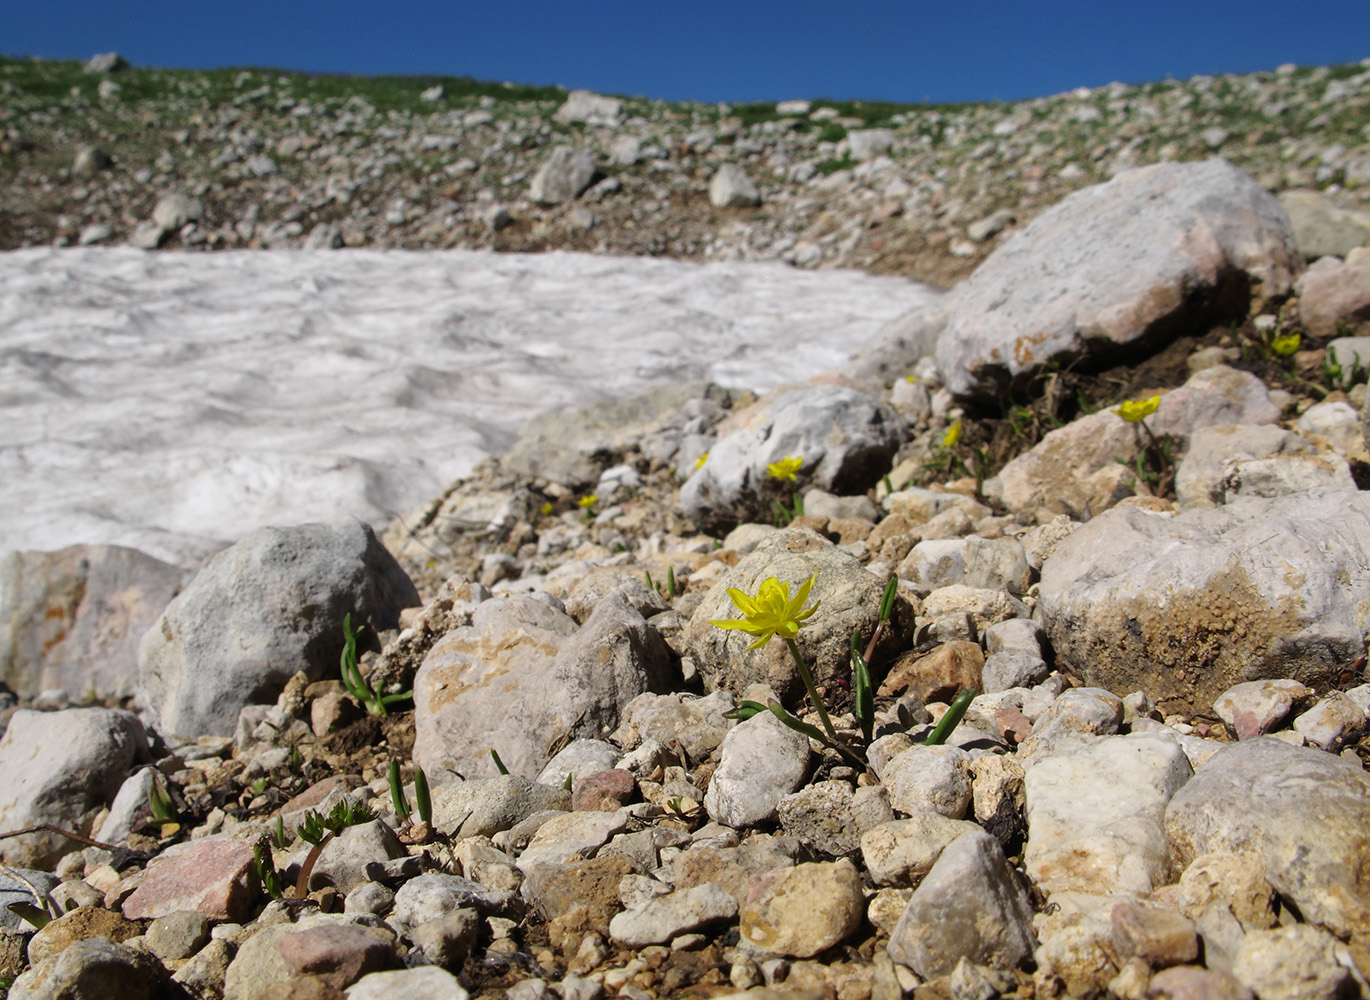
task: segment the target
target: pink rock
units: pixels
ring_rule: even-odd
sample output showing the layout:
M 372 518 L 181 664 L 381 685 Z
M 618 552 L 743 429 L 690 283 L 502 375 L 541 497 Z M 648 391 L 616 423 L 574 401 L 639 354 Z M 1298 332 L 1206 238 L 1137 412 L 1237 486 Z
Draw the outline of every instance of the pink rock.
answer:
M 186 910 L 198 911 L 211 920 L 240 922 L 246 918 L 260 890 L 254 866 L 252 841 L 216 841 L 198 843 L 179 853 L 154 859 L 147 869 L 142 882 L 123 902 L 123 915 L 131 920 L 151 919 Z
M 293 974 L 319 975 L 336 988 L 346 988 L 368 973 L 385 969 L 394 963 L 394 937 L 389 931 L 353 925 L 337 924 L 318 926 L 282 935 L 276 942 L 276 948 Z
M 1268 679 L 1241 683 L 1232 686 L 1214 701 L 1214 711 L 1240 740 L 1250 739 L 1271 731 L 1285 719 L 1296 700 L 1306 697 L 1311 693 L 1302 683 L 1291 679 Z
M 1300 320 L 1309 333 L 1320 337 L 1336 333 L 1338 323 L 1346 324 L 1352 334 L 1366 332 L 1359 328 L 1370 326 L 1370 260 L 1341 261 L 1335 258 L 1325 257 L 1314 263 L 1301 278 L 1299 304 Z
M 611 769 L 592 774 L 583 779 L 573 790 L 572 811 L 614 811 L 631 800 L 635 787 L 635 782 L 632 773 L 622 769 Z

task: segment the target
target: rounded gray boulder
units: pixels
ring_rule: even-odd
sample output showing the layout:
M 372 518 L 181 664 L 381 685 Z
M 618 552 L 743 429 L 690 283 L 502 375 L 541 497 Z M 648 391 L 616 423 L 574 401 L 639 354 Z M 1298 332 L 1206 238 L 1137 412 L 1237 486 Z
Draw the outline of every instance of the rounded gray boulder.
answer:
M 233 736 L 240 708 L 248 704 L 273 702 L 289 678 L 300 669 L 315 681 L 336 670 L 343 645 L 343 617 L 351 613 L 353 626 L 378 631 L 396 627 L 400 609 L 421 603 L 412 582 L 366 524 L 351 518 L 335 525 L 317 524 L 259 529 L 207 561 L 192 581 L 145 634 L 139 648 L 139 700 L 162 733 L 194 738 L 203 735 Z

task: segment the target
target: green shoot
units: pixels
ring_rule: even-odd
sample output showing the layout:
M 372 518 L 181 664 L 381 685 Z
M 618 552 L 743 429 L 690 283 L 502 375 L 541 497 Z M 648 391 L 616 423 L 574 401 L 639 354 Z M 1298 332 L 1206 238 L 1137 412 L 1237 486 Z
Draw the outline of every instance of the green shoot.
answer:
M 401 823 L 408 823 L 411 811 L 406 797 L 403 788 L 399 762 L 393 759 L 389 762 L 388 771 L 388 782 L 392 803 L 396 817 Z
M 500 775 L 506 775 L 509 773 L 507 769 L 494 748 L 491 748 L 490 755 L 497 770 Z
M 263 837 L 254 846 L 254 867 L 263 888 L 272 899 L 280 899 L 284 893 L 280 872 L 275 868 L 270 843 Z
M 424 770 L 416 765 L 414 777 L 415 804 L 420 820 L 426 824 L 431 824 L 432 818 L 432 806 L 430 789 Z
M 280 849 L 284 850 L 287 846 L 284 822 L 283 817 L 278 814 L 273 831 L 273 836 L 276 846 Z
M 371 715 L 387 716 L 389 706 L 399 702 L 412 699 L 412 690 L 390 695 L 382 695 L 372 688 L 358 667 L 356 640 L 365 626 L 359 627 L 354 634 L 350 624 L 350 612 L 344 617 L 344 648 L 340 658 L 340 668 L 341 678 L 348 692 L 363 705 Z
M 858 633 L 853 632 L 851 644 L 851 661 L 853 673 L 853 710 L 860 726 L 867 746 L 873 740 L 874 724 L 874 691 L 866 660 L 859 650 Z
M 924 741 L 924 746 L 934 746 L 944 744 L 964 716 L 966 712 L 977 693 L 977 689 L 971 688 L 959 693 L 934 729 Z
M 295 898 L 302 899 L 307 895 L 309 879 L 320 854 L 330 841 L 347 827 L 370 822 L 376 818 L 376 814 L 365 804 L 339 800 L 326 817 L 312 808 L 305 816 L 297 832 L 298 836 L 311 846 L 296 883 Z
M 176 820 L 176 811 L 174 801 L 163 783 L 162 775 L 154 770 L 153 779 L 148 791 L 148 802 L 149 810 L 153 818 L 161 822 L 170 822 Z

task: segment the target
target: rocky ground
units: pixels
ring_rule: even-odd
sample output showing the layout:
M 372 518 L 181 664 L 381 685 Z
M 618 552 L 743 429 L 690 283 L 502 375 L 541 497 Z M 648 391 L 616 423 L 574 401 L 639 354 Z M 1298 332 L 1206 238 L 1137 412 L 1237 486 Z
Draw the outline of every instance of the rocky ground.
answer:
M 1139 164 L 1223 155 L 1272 192 L 1331 188 L 1340 210 L 1363 211 L 1370 178 L 1370 69 L 1356 64 L 1089 89 L 1013 104 L 933 106 L 815 100 L 741 105 L 676 104 L 453 79 L 340 79 L 255 70 L 184 71 L 9 59 L 0 61 L 0 248 L 74 243 L 205 248 L 327 246 L 583 251 L 705 259 L 780 259 L 805 267 L 850 267 L 905 275 L 946 287 L 967 276 L 1006 236 L 1069 193 Z
M 852 1000 L 1120 997 L 1332 998 L 1370 995 L 1366 641 L 1370 578 L 1364 367 L 1370 362 L 1370 262 L 1361 248 L 1331 258 L 1260 183 L 1220 159 L 1123 171 L 1022 221 L 962 284 L 898 320 L 838 373 L 760 396 L 700 383 L 532 423 L 511 451 L 394 522 L 381 540 L 358 522 L 259 530 L 207 562 L 188 583 L 159 573 L 155 560 L 107 547 L 8 562 L 9 684 L 22 694 L 0 747 L 0 842 L 9 997 L 515 997 L 808 996 Z M 814 740 L 767 711 L 736 719 L 739 702 L 771 703 L 826 726 L 786 648 L 713 623 L 738 618 L 774 578 L 817 610 L 784 609 L 835 734 Z M 370 689 L 403 698 L 386 713 L 338 675 L 345 621 L 364 625 L 360 669 Z M 860 723 L 852 636 L 865 643 L 876 688 L 870 733 Z M 356 819 L 315 854 L 299 832 L 311 808 Z M 432 785 L 431 818 L 406 817 L 420 768 Z M 970 689 L 979 691 L 944 744 L 927 739 Z M 878 611 L 887 580 L 898 580 L 886 623 Z M 1298 71 L 1253 84 L 1294 87 Z M 391 796 L 391 761 L 406 787 Z

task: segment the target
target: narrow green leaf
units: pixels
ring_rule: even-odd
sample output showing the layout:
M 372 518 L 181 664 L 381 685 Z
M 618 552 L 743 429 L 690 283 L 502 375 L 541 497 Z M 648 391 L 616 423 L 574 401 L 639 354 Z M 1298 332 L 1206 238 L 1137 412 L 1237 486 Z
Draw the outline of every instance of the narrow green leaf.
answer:
M 880 603 L 879 620 L 884 623 L 890 619 L 898 586 L 898 576 L 891 576 L 885 587 Z
M 490 754 L 499 774 L 506 775 L 509 773 L 495 749 L 491 747 Z
M 393 759 L 389 762 L 388 771 L 388 782 L 396 818 L 402 822 L 408 819 L 411 813 L 403 788 L 399 762 Z
M 853 674 L 853 709 L 867 744 L 873 740 L 874 714 L 874 691 L 866 660 L 856 647 L 856 636 L 854 632 L 852 655 L 851 659 Z
M 977 689 L 969 688 L 959 693 L 930 735 L 924 741 L 924 746 L 932 746 L 944 744 L 961 720 L 977 693 Z
M 677 586 L 673 566 L 668 568 L 667 595 L 667 600 L 674 600 L 677 593 Z
M 788 727 L 824 745 L 833 745 L 827 736 L 818 728 L 809 724 L 805 723 L 788 712 L 779 702 L 771 700 L 766 707 L 772 714 Z
M 735 708 L 723 714 L 725 718 L 734 719 L 744 721 L 760 713 L 767 711 L 767 706 L 755 701 L 743 700 L 737 704 Z
M 416 809 L 421 820 L 425 823 L 431 823 L 432 817 L 432 806 L 430 789 L 425 773 L 421 767 L 415 766 L 414 785 L 416 804 Z

